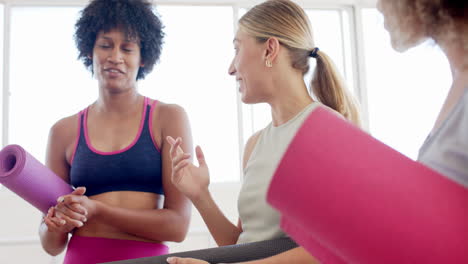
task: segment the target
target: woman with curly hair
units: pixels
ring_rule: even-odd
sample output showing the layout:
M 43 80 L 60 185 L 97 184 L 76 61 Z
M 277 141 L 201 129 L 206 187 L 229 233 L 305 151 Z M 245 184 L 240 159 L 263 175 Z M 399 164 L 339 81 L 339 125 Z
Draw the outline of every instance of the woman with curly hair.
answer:
M 96 78 L 98 85 L 98 99 L 78 114 L 60 119 L 50 130 L 46 159 L 46 165 L 54 172 L 76 188 L 71 194 L 59 198 L 57 205 L 51 208 L 41 224 L 40 230 L 41 244 L 48 254 L 57 255 L 67 247 L 65 264 L 90 264 L 165 254 L 169 251 L 164 241 L 182 241 L 187 233 L 190 216 L 190 202 L 171 183 L 171 159 L 169 155 L 170 146 L 163 139 L 169 136 L 185 138 L 183 149 L 192 150 L 190 129 L 186 112 L 179 106 L 165 103 L 142 96 L 137 89 L 137 82 L 148 74 L 159 59 L 163 42 L 162 23 L 147 0 L 93 0 L 82 12 L 76 24 L 75 38 L 80 58 Z
M 393 49 L 402 52 L 428 39 L 432 39 L 444 52 L 450 64 L 453 82 L 437 119 L 428 137 L 420 150 L 418 160 L 430 167 L 438 171 L 452 180 L 468 187 L 468 0 L 378 0 L 378 8 L 384 15 L 386 28 L 390 33 Z

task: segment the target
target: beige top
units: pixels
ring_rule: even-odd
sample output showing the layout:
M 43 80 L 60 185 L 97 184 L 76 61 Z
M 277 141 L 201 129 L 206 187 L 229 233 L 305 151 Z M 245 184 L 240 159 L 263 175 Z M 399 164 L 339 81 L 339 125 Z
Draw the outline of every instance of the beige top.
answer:
M 267 127 L 263 129 L 252 152 L 244 170 L 244 181 L 239 194 L 238 203 L 238 209 L 243 231 L 238 239 L 237 243 L 247 243 L 285 237 L 286 235 L 280 228 L 280 214 L 269 205 L 266 200 L 267 191 L 272 177 L 280 161 L 290 142 L 295 135 L 297 131 L 311 111 L 321 104 L 316 102 L 313 102 L 294 117 L 287 122 L 275 128 L 271 123 Z

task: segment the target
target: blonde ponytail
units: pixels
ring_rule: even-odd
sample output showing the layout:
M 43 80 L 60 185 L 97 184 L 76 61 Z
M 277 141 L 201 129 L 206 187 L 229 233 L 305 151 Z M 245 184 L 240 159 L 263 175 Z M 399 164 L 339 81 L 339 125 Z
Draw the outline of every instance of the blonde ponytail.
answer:
M 322 51 L 318 51 L 316 58 L 316 67 L 312 77 L 311 86 L 312 92 L 317 98 L 321 102 L 325 105 L 333 109 L 342 115 L 347 119 L 356 125 L 361 127 L 361 119 L 360 119 L 358 102 L 346 87 L 343 79 L 339 73 L 330 57 Z

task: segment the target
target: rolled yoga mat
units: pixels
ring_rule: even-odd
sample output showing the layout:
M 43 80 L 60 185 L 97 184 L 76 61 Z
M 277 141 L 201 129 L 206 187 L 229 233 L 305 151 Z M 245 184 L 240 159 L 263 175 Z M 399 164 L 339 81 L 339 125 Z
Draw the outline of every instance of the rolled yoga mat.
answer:
M 0 151 L 0 183 L 12 191 L 45 214 L 46 214 L 49 208 L 56 205 L 57 198 L 63 195 L 71 193 L 73 191 L 72 187 L 33 157 L 19 145 L 8 145 Z
M 167 264 L 166 259 L 172 256 L 205 260 L 211 264 L 222 263 L 233 263 L 256 260 L 266 258 L 286 251 L 298 247 L 298 246 L 291 238 L 281 238 L 277 239 L 256 242 L 225 246 L 205 249 L 182 252 L 174 253 L 166 255 L 128 260 L 112 262 L 105 263 L 107 264 Z
M 284 155 L 271 182 L 267 196 L 268 202 L 282 213 L 281 227 L 296 241 L 324 263 L 358 263 L 362 264 L 411 263 L 437 264 L 444 263 L 468 263 L 468 189 L 418 162 L 412 160 L 377 140 L 322 106 L 311 113 L 299 130 Z

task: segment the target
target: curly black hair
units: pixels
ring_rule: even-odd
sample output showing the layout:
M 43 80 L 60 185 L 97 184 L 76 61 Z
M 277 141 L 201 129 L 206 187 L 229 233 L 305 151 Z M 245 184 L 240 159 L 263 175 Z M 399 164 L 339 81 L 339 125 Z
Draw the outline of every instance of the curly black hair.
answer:
M 91 72 L 93 72 L 91 54 L 92 56 L 93 50 L 98 33 L 102 31 L 107 32 L 116 28 L 123 30 L 128 38 L 133 39 L 140 40 L 141 56 L 144 66 L 140 67 L 136 79 L 143 79 L 147 74 L 151 72 L 154 66 L 159 60 L 162 48 L 164 35 L 162 23 L 157 14 L 153 9 L 151 3 L 145 0 L 92 0 L 81 12 L 81 16 L 75 24 L 75 40 L 79 53 L 78 57 Z

